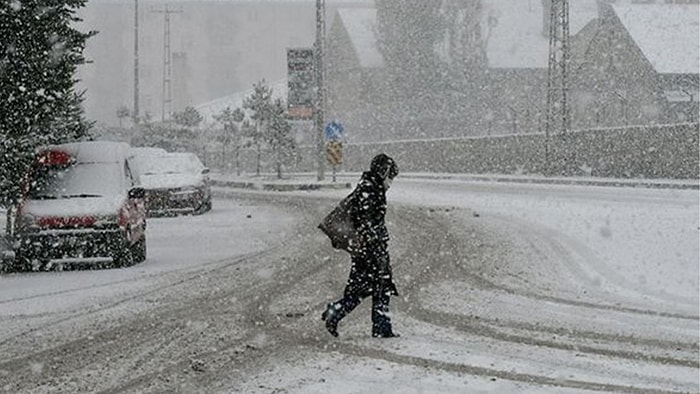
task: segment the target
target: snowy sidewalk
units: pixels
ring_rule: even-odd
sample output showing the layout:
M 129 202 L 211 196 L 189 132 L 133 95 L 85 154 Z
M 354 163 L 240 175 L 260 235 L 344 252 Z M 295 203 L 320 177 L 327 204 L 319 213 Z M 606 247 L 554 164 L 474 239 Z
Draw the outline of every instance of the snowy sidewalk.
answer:
M 516 183 L 547 184 L 620 187 L 674 189 L 700 189 L 698 180 L 639 179 L 622 179 L 587 177 L 548 177 L 532 175 L 468 174 L 428 173 L 403 173 L 399 175 L 403 179 L 450 181 Z M 283 178 L 279 180 L 275 174 L 261 174 L 260 176 L 217 173 L 211 173 L 212 185 L 221 187 L 244 188 L 256 190 L 282 191 L 331 189 L 348 189 L 360 178 L 360 173 L 345 172 L 337 173 L 335 183 L 332 174 L 326 173 L 322 181 L 317 180 L 317 173 L 295 173 L 285 174 Z

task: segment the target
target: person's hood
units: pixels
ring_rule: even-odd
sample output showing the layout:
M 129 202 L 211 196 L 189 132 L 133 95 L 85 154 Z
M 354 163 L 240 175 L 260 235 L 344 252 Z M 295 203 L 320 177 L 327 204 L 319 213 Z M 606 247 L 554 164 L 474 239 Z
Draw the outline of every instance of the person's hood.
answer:
M 378 174 L 375 173 L 371 171 L 365 171 L 362 175 L 362 179 L 366 180 L 377 186 L 380 190 L 385 190 L 383 178 Z

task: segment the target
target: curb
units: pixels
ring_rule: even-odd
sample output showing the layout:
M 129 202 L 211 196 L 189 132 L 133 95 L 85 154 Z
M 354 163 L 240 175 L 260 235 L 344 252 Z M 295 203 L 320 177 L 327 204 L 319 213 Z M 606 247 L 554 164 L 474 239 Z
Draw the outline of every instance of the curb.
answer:
M 302 191 L 328 189 L 336 190 L 345 189 L 350 189 L 352 186 L 350 182 L 335 183 L 331 184 L 311 183 L 300 183 L 296 184 L 290 183 L 275 183 L 232 181 L 211 180 L 211 185 L 215 186 L 233 188 L 237 188 L 268 191 L 278 191 L 282 192 L 287 191 Z

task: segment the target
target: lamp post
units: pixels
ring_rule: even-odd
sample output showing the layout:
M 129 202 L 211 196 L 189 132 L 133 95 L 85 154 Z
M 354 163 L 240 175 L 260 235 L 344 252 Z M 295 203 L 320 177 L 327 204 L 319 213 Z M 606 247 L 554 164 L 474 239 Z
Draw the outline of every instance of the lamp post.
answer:
M 568 97 L 568 78 L 569 48 L 569 9 L 568 0 L 550 0 L 549 18 L 549 51 L 546 108 L 545 139 L 545 160 L 544 167 L 546 175 L 551 175 L 553 170 L 551 147 L 551 138 L 554 131 L 565 135 L 569 132 L 571 127 Z
M 133 123 L 138 124 L 139 110 L 139 42 L 139 34 L 138 19 L 139 15 L 138 8 L 138 0 L 134 0 L 134 10 L 135 8 L 134 17 L 134 88 L 133 109 L 132 113 Z
M 324 109 L 325 103 L 323 79 L 324 75 L 324 49 L 325 17 L 325 0 L 316 0 L 316 26 L 315 55 L 316 93 L 315 120 L 317 151 L 317 180 L 320 181 L 324 180 L 324 172 L 325 168 L 324 157 L 324 140 L 323 136 L 324 122 Z

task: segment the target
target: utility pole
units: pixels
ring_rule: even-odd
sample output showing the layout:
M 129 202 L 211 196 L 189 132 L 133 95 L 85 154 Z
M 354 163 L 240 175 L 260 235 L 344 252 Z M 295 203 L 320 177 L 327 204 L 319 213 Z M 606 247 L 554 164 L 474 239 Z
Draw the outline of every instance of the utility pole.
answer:
M 152 12 L 164 14 L 164 44 L 163 67 L 162 96 L 162 121 L 164 122 L 170 118 L 172 111 L 172 99 L 171 76 L 172 72 L 171 59 L 171 54 L 170 41 L 171 37 L 170 30 L 170 14 L 178 13 L 182 13 L 182 10 L 177 10 L 169 9 L 167 3 L 164 10 L 152 10 Z
M 325 100 L 323 79 L 324 77 L 324 52 L 325 30 L 325 0 L 316 0 L 316 24 L 315 57 L 316 84 L 317 92 L 316 96 L 315 115 L 316 140 L 317 146 L 317 162 L 318 166 L 317 175 L 317 180 L 320 181 L 324 180 L 324 173 L 325 167 L 324 156 L 324 112 Z
M 569 45 L 569 11 L 568 0 L 550 0 L 549 52 L 548 70 L 545 137 L 545 171 L 549 174 L 551 170 L 550 155 L 550 136 L 555 131 L 564 134 L 568 133 L 571 127 L 570 108 L 567 95 L 569 90 L 568 81 Z
M 139 114 L 139 43 L 139 33 L 138 20 L 139 16 L 138 5 L 138 0 L 134 0 L 134 10 L 135 8 L 134 17 L 134 90 L 133 109 L 132 113 L 133 123 L 138 124 Z

